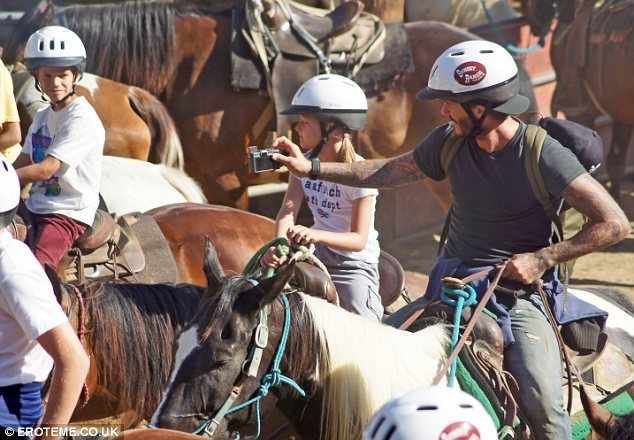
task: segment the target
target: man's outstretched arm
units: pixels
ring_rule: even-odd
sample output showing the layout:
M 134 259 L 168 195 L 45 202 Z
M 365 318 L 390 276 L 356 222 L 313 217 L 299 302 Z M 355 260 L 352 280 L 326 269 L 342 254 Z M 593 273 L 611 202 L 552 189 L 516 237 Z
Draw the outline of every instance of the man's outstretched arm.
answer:
M 319 178 L 325 180 L 356 187 L 375 188 L 393 188 L 417 181 L 426 177 L 415 162 L 413 151 L 393 158 L 368 160 L 351 163 L 325 162 L 320 163 Z M 305 158 L 298 146 L 282 136 L 273 145 L 289 155 L 274 154 L 273 159 L 285 165 L 292 174 L 301 177 L 307 177 L 311 171 L 311 161 Z

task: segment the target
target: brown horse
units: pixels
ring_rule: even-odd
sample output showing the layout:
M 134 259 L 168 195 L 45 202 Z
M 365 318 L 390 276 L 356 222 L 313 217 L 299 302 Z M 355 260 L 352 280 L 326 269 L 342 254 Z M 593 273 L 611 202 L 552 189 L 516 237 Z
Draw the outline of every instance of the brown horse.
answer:
M 169 243 L 173 255 L 179 268 L 180 281 L 205 287 L 207 281 L 203 270 L 204 252 L 204 238 L 208 237 L 217 248 L 222 266 L 226 270 L 236 273 L 241 272 L 250 258 L 261 246 L 274 237 L 275 231 L 274 223 L 271 219 L 255 214 L 229 207 L 190 203 L 192 204 L 177 204 L 160 207 L 148 212 L 156 221 Z
M 552 103 L 552 114 L 563 111 L 568 118 L 592 127 L 598 115 L 610 116 L 613 121 L 612 143 L 606 159 L 607 168 L 611 182 L 610 191 L 615 198 L 620 196 L 621 180 L 625 177 L 627 152 L 634 123 L 634 88 L 631 78 L 634 62 L 631 55 L 634 50 L 634 33 L 631 26 L 634 19 L 634 2 L 615 0 L 604 2 L 600 8 L 595 8 L 593 0 L 525 0 L 523 4 L 524 12 L 530 22 L 532 31 L 535 35 L 542 36 L 549 32 L 557 9 L 558 23 L 553 34 L 550 57 L 558 79 Z
M 251 213 L 223 206 L 191 204 L 177 204 L 154 209 L 151 213 L 166 237 L 178 266 L 180 278 L 174 282 L 189 283 L 182 286 L 96 283 L 80 291 L 69 285 L 61 287 L 54 272 L 49 271 L 57 294 L 73 325 L 91 356 L 91 370 L 83 398 L 85 405 L 77 410 L 73 418 L 77 421 L 98 419 L 126 412 L 131 414 L 126 423 L 133 423 L 150 417 L 160 398 L 160 391 L 165 385 L 171 369 L 171 354 L 174 337 L 198 309 L 199 294 L 207 282 L 203 268 L 205 236 L 209 238 L 218 250 L 222 266 L 231 273 L 240 273 L 250 257 L 266 242 L 274 236 L 274 224 L 270 219 Z
M 22 27 L 22 40 L 35 28 L 54 21 L 66 25 L 79 33 L 89 50 L 88 70 L 116 80 L 146 88 L 164 101 L 178 126 L 185 151 L 185 160 L 187 173 L 200 182 L 209 201 L 224 204 L 246 206 L 247 200 L 246 186 L 254 182 L 246 167 L 246 150 L 249 145 L 263 144 L 265 129 L 260 137 L 252 129 L 269 104 L 269 98 L 264 94 L 254 91 L 236 91 L 231 88 L 230 46 L 232 39 L 231 15 L 227 13 L 210 14 L 184 9 L 180 2 L 159 1 L 145 3 L 137 2 L 98 6 L 75 6 L 56 9 L 54 14 L 51 6 L 33 14 L 31 22 Z M 411 149 L 435 126 L 443 122 L 438 103 L 416 101 L 415 95 L 425 83 L 434 60 L 444 49 L 460 41 L 477 38 L 468 32 L 440 23 L 421 22 L 405 24 L 405 28 L 415 67 L 396 79 L 367 91 L 370 108 L 366 127 L 359 137 L 359 152 L 368 158 L 393 156 Z M 264 0 L 265 7 L 272 7 L 271 0 Z
M 163 104 L 146 90 L 85 73 L 76 87 L 77 94 L 85 97 L 96 110 L 105 128 L 106 138 L 104 153 L 108 155 L 126 157 L 158 163 L 183 169 L 183 152 L 174 122 Z M 41 99 L 41 95 L 35 88 L 35 83 L 29 72 L 17 63 L 12 73 L 14 92 L 19 111 L 22 134 L 26 136 L 34 113 L 47 103 Z

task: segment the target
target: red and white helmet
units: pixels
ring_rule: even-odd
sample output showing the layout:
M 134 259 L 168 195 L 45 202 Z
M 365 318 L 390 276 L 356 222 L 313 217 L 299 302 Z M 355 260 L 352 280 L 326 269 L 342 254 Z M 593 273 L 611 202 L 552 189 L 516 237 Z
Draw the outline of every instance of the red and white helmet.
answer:
M 12 221 L 18 206 L 20 198 L 20 185 L 18 177 L 13 167 L 9 161 L 4 155 L 0 153 L 0 229 L 1 229 L 9 225 Z
M 497 432 L 492 420 L 483 407 L 476 399 L 458 388 L 435 387 L 416 389 L 385 404 L 372 418 L 364 431 L 363 440 L 442 440 L 446 439 L 465 440 L 498 440 Z
M 31 35 L 28 40 L 25 49 L 25 63 L 28 69 L 32 71 L 42 66 L 51 67 L 74 67 L 78 69 L 80 73 L 84 71 L 86 60 L 86 51 L 82 41 L 76 33 L 62 26 L 47 26 L 38 30 Z
M 418 99 L 443 99 L 461 103 L 478 102 L 490 104 L 490 109 L 501 113 L 513 115 L 523 113 L 528 109 L 530 102 L 527 98 L 519 94 L 519 88 L 518 69 L 515 61 L 508 51 L 498 44 L 489 41 L 479 40 L 471 40 L 462 42 L 452 46 L 443 52 L 437 59 L 432 68 L 427 87 L 420 91 L 418 95 Z

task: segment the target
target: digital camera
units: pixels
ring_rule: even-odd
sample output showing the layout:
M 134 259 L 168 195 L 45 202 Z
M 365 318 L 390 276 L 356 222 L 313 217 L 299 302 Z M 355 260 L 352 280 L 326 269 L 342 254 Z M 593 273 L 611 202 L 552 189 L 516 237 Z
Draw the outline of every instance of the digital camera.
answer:
M 275 153 L 281 154 L 280 149 L 272 148 L 260 149 L 256 146 L 251 146 L 248 148 L 249 166 L 251 173 L 258 173 L 270 171 L 280 168 L 282 164 L 277 162 L 272 159 L 272 155 Z

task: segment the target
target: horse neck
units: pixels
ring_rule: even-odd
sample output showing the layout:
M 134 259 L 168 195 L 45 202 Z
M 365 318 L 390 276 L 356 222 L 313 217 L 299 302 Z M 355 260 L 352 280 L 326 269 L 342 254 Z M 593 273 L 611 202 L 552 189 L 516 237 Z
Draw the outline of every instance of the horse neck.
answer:
M 306 439 L 319 438 L 319 433 L 315 431 L 315 427 L 319 426 L 321 410 L 321 400 L 322 386 L 318 383 L 319 377 L 319 366 L 325 362 L 323 347 L 304 303 L 299 295 L 293 294 L 287 296 L 290 304 L 291 323 L 288 341 L 280 367 L 283 374 L 296 382 L 306 392 L 306 397 L 302 398 L 288 386 L 282 385 L 275 390 L 276 402 L 265 402 L 264 412 L 274 404 L 301 432 L 301 436 Z M 284 309 L 280 302 L 276 301 L 271 308 L 271 324 L 272 338 L 271 351 L 265 360 L 264 365 L 269 365 L 275 355 L 281 338 L 284 319 Z
M 201 289 L 193 286 L 150 285 L 134 284 L 107 284 L 89 298 L 87 305 L 90 337 L 90 341 L 99 371 L 99 385 L 119 398 L 119 409 L 132 409 L 142 417 L 149 417 L 160 400 L 160 393 L 168 381 L 173 360 L 165 354 L 170 354 L 177 334 L 198 309 Z
M 305 410 L 313 412 L 302 416 L 309 417 L 319 415 L 322 438 L 358 439 L 372 414 L 390 399 L 418 386 L 430 385 L 438 369 L 446 357 L 445 351 L 448 340 L 444 326 L 433 326 L 416 333 L 407 333 L 371 321 L 315 298 L 303 296 L 310 318 L 304 328 L 304 332 L 312 332 L 315 336 L 304 333 L 301 342 L 306 343 L 313 338 L 319 358 L 312 396 L 313 400 Z

